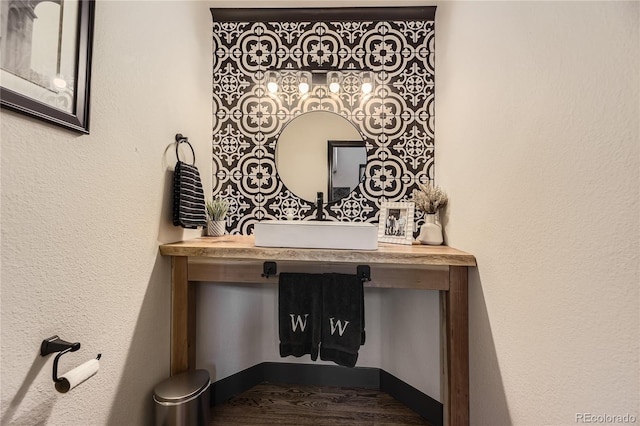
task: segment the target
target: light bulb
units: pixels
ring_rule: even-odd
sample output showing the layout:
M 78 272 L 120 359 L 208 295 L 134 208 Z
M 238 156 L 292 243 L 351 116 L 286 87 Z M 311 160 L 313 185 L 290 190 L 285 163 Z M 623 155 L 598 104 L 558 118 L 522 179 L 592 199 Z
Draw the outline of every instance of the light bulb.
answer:
M 299 86 L 298 86 L 300 94 L 305 94 L 309 92 L 310 88 L 310 83 L 309 85 L 310 77 L 306 72 L 301 72 L 299 78 Z
M 330 72 L 327 76 L 328 85 L 330 92 L 334 93 L 334 94 L 339 92 L 340 90 L 340 75 L 336 72 Z
M 57 90 L 61 91 L 65 90 L 67 86 L 67 82 L 66 81 L 61 74 L 57 74 L 53 79 L 52 82 L 54 86 Z
M 369 72 L 364 72 L 362 75 L 362 83 L 361 90 L 365 95 L 370 93 L 373 89 L 373 87 L 371 75 Z
M 278 76 L 276 72 L 272 71 L 268 72 L 267 73 L 267 89 L 270 93 L 274 94 L 277 93 L 279 88 L 278 83 Z

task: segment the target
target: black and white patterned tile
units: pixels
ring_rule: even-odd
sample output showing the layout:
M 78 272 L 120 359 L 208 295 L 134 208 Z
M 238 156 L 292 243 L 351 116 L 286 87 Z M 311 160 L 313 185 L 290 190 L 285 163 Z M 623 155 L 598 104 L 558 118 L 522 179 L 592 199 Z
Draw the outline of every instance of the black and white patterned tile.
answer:
M 386 201 L 408 201 L 416 185 L 433 179 L 434 159 L 434 26 L 431 20 L 380 21 L 356 20 L 317 22 L 284 20 L 280 22 L 230 22 L 214 21 L 213 33 L 213 193 L 231 200 L 227 228 L 233 234 L 250 234 L 259 220 L 294 218 L 304 220 L 316 215 L 314 202 L 297 197 L 279 177 L 276 162 L 277 138 L 290 122 L 300 115 L 312 111 L 329 111 L 345 117 L 355 126 L 365 142 L 367 157 L 364 180 L 346 197 L 323 206 L 329 220 L 376 222 L 381 204 Z M 313 71 L 311 90 L 305 96 L 298 92 L 300 70 Z M 327 72 L 339 70 L 341 91 L 336 94 L 329 92 L 326 82 Z M 372 72 L 373 91 L 366 95 L 359 90 L 364 78 L 370 77 L 363 72 Z M 277 71 L 278 90 L 273 94 L 266 88 L 272 71 Z

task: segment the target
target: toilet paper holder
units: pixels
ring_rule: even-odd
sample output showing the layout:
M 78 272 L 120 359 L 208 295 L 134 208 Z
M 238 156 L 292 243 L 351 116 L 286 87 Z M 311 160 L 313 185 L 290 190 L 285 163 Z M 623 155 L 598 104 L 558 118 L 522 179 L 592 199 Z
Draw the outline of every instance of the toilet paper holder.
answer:
M 54 353 L 58 353 L 54 359 L 52 376 L 54 382 L 60 382 L 63 380 L 58 377 L 58 366 L 59 358 L 64 354 L 70 352 L 74 352 L 80 349 L 81 344 L 78 342 L 72 343 L 61 339 L 56 335 L 53 336 L 42 341 L 40 352 L 41 356 L 45 356 Z M 101 357 L 101 353 L 97 355 L 98 361 Z

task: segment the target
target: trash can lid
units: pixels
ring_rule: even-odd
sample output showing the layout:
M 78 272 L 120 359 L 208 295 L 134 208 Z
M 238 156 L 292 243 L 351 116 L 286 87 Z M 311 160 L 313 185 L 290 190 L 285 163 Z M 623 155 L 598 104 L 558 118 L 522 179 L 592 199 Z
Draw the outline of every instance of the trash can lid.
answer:
M 154 389 L 154 395 L 156 400 L 164 402 L 177 402 L 191 398 L 207 388 L 210 384 L 209 371 L 200 369 L 181 373 L 171 377 L 158 384 Z

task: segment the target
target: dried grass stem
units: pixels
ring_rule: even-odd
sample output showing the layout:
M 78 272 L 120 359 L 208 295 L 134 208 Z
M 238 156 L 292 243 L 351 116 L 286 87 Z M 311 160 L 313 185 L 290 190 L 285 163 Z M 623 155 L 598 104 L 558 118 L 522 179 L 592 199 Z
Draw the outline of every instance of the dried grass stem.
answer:
M 419 189 L 413 191 L 413 199 L 418 209 L 428 214 L 435 214 L 439 209 L 447 204 L 448 200 L 448 196 L 440 187 L 432 185 L 430 182 L 426 184 L 419 184 Z

